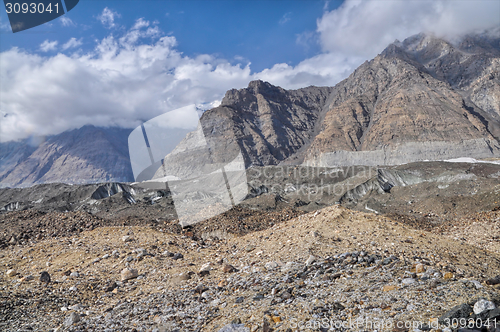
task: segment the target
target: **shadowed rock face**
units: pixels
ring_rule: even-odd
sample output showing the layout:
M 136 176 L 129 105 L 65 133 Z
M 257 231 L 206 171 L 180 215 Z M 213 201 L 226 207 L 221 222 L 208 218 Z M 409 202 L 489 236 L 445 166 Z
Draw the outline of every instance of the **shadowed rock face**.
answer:
M 252 81 L 246 89 L 228 91 L 220 106 L 206 112 L 200 120 L 209 149 L 203 158 L 225 163 L 235 157 L 240 149 L 247 165 L 299 164 L 305 162 L 312 165 L 375 165 L 396 164 L 421 160 L 437 160 L 466 156 L 481 158 L 500 157 L 500 31 L 491 32 L 487 35 L 466 36 L 456 45 L 430 35 L 420 34 L 409 38 L 403 42 L 396 41 L 371 61 L 365 62 L 346 79 L 332 88 L 311 87 L 288 91 L 261 81 Z M 166 164 L 195 168 L 195 152 L 188 152 L 184 155 L 168 155 L 165 159 Z M 181 144 L 188 145 L 192 137 L 186 137 Z

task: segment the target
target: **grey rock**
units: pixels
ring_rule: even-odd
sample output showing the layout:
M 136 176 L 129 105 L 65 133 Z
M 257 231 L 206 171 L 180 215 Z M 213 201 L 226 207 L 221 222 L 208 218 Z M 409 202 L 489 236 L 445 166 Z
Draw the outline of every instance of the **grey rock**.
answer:
M 71 326 L 74 324 L 79 322 L 80 320 L 80 315 L 74 312 L 73 312 L 68 316 L 66 317 L 63 324 L 67 327 Z
M 242 324 L 228 324 L 219 330 L 218 332 L 250 332 L 250 329 L 244 326 L 246 325 Z
M 495 303 L 492 303 L 494 302 L 483 299 L 479 299 L 474 305 L 473 310 L 476 315 L 480 314 L 486 311 L 495 309 L 496 307 Z
M 457 319 L 464 318 L 468 318 L 471 312 L 472 314 L 473 310 L 473 309 L 470 305 L 466 304 L 462 304 L 454 307 L 440 317 L 439 318 L 438 320 L 440 324 L 444 324 L 447 319 L 451 320 L 455 318 Z

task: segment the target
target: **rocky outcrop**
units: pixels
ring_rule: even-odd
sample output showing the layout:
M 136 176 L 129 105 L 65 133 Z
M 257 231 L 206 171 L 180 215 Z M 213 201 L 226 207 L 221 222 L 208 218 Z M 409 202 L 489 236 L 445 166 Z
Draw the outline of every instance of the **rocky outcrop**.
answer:
M 156 177 L 168 175 L 184 176 L 188 173 L 192 174 L 211 163 L 221 165 L 230 162 L 241 152 L 247 167 L 254 165 L 305 164 L 316 166 L 391 165 L 426 160 L 439 160 L 462 157 L 484 158 L 500 157 L 500 102 L 500 32 L 490 30 L 488 34 L 469 36 L 454 44 L 430 35 L 420 34 L 390 45 L 377 57 L 364 63 L 347 78 L 332 88 L 311 87 L 289 91 L 262 81 L 253 81 L 246 89 L 228 91 L 220 106 L 205 112 L 201 119 L 201 127 L 206 145 L 202 153 L 196 149 L 183 149 L 182 153 L 166 155 L 162 172 L 157 172 Z M 186 137 L 179 146 L 195 146 L 195 138 L 199 136 L 194 134 Z

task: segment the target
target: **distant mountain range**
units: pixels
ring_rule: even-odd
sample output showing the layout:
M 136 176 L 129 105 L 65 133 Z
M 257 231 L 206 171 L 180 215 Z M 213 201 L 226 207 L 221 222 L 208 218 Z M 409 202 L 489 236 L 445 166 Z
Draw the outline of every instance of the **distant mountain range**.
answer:
M 231 162 L 240 151 L 247 167 L 254 165 L 304 164 L 319 166 L 354 165 L 387 165 L 423 160 L 440 160 L 465 156 L 477 158 L 500 157 L 500 31 L 468 36 L 455 43 L 424 34 L 413 36 L 401 42 L 395 41 L 373 60 L 365 62 L 347 78 L 333 87 L 311 87 L 295 90 L 286 90 L 261 81 L 252 81 L 247 88 L 227 92 L 220 106 L 205 112 L 201 118 L 202 129 L 213 160 L 222 163 Z M 2 143 L 0 147 L 0 185 L 5 186 L 25 186 L 46 182 L 82 183 L 108 181 L 133 181 L 127 146 L 128 129 L 85 127 L 50 137 L 41 145 L 34 147 L 26 141 Z M 157 178 L 166 175 L 181 175 L 183 166 L 191 171 L 199 165 L 201 169 L 206 160 L 195 150 L 177 148 L 165 157 L 163 168 L 157 172 Z M 187 135 L 178 147 L 199 146 L 191 140 L 199 139 L 199 135 Z
M 129 159 L 127 142 L 130 129 L 114 128 L 101 128 L 89 125 L 46 138 L 44 142 L 38 145 L 30 144 L 30 140 L 25 140 L 14 142 L 0 143 L 0 187 L 24 187 L 42 183 L 59 182 L 77 184 L 114 181 L 125 182 L 133 181 L 133 177 Z

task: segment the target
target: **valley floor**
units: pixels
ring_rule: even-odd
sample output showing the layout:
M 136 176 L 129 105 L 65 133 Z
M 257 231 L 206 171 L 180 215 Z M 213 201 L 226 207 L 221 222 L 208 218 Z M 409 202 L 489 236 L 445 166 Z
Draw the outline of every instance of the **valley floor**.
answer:
M 409 331 L 430 329 L 447 331 L 447 318 L 475 317 L 484 321 L 499 314 L 498 309 L 488 310 L 500 304 L 499 288 L 500 280 L 493 278 L 500 273 L 500 211 L 480 213 L 460 220 L 431 227 L 406 220 L 353 211 L 336 205 L 305 214 L 289 211 L 260 216 L 265 226 L 240 233 L 205 232 L 203 238 L 199 229 L 184 231 L 163 225 L 151 226 L 96 225 L 75 235 L 62 234 L 51 237 L 34 237 L 23 244 L 10 245 L 0 251 L 0 330 L 5 331 L 291 331 L 297 330 L 390 331 Z M 49 272 L 50 282 L 43 276 L 42 271 Z M 471 310 L 479 315 L 469 315 Z

